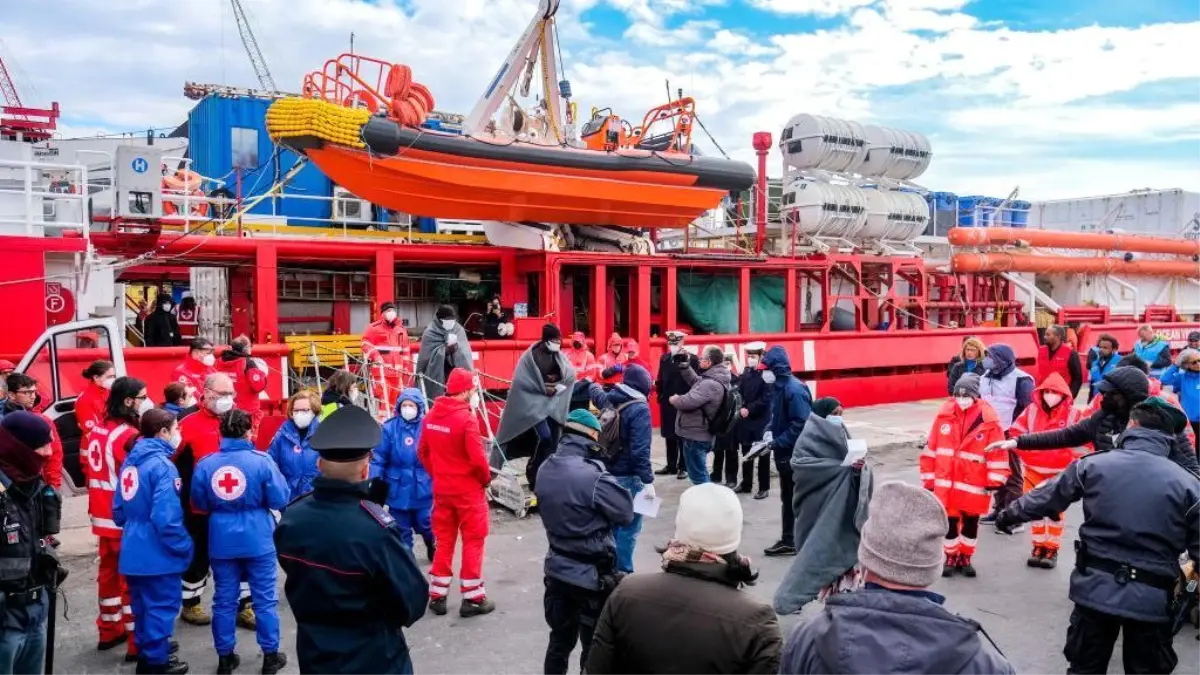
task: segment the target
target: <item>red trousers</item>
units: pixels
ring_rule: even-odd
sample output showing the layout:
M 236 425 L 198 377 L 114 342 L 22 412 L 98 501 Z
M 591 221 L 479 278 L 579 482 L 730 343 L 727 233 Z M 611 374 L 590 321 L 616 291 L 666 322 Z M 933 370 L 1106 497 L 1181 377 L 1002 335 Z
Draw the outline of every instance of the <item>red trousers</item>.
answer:
M 395 367 L 382 364 L 372 364 L 369 371 L 372 392 L 378 403 L 379 417 L 384 420 L 391 417 L 404 387 L 404 383 L 407 379 L 408 373 Z
M 462 551 L 460 575 L 460 592 L 464 600 L 482 601 L 486 596 L 482 578 L 482 567 L 485 541 L 489 527 L 489 513 L 486 499 L 481 491 L 478 495 L 449 498 L 435 497 L 431 520 L 432 530 L 437 544 L 433 563 L 429 575 L 429 596 L 434 599 L 447 597 L 453 578 L 452 567 L 456 545 L 460 535 L 462 539 Z
M 96 622 L 98 630 L 100 642 L 107 642 L 128 634 L 130 638 L 127 644 L 127 653 L 136 654 L 133 638 L 134 621 L 130 604 L 129 593 L 124 578 L 119 574 L 118 565 L 122 541 L 118 538 L 99 537 L 99 566 L 97 574 L 99 614 Z

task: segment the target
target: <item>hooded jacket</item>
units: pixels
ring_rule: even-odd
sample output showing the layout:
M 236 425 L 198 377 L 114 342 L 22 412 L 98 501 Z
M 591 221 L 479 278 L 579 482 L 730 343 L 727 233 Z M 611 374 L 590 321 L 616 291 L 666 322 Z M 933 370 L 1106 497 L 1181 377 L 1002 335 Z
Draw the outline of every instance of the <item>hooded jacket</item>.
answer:
M 1129 409 L 1113 412 L 1102 410 L 1074 424 L 1062 429 L 1024 435 L 1016 438 L 1018 450 L 1054 450 L 1091 443 L 1096 452 L 1112 449 L 1129 422 Z M 1108 382 L 1124 395 L 1131 406 L 1150 395 L 1149 379 L 1136 368 L 1122 366 L 1104 377 L 1104 381 Z M 1200 463 L 1186 432 L 1175 436 L 1169 455 L 1170 459 L 1189 472 L 1200 476 Z
M 674 406 L 678 413 L 676 420 L 676 434 L 685 439 L 703 442 L 710 442 L 714 439 L 708 428 L 709 421 L 715 416 L 725 395 L 725 388 L 731 385 L 731 376 L 728 366 L 723 362 L 714 365 L 699 376 L 691 367 L 681 370 L 682 379 L 691 387 L 687 393 L 680 395 L 676 400 Z
M 768 350 L 763 359 L 762 366 L 772 372 L 776 378 L 773 387 L 773 400 L 770 425 L 772 436 L 772 449 L 775 461 L 785 463 L 790 461 L 794 447 L 811 413 L 812 405 L 812 396 L 807 386 L 793 375 L 790 360 L 785 349 L 780 346 L 774 346 Z
M 1024 522 L 1053 516 L 1066 510 L 1073 502 L 1082 500 L 1085 518 L 1078 531 L 1079 541 L 1086 547 L 1087 557 L 1127 564 L 1169 580 L 1179 577 L 1179 553 L 1185 549 L 1193 560 L 1200 560 L 1200 481 L 1169 459 L 1173 442 L 1172 436 L 1141 427 L 1126 430 L 1116 450 L 1095 453 L 1071 464 L 1054 481 L 1046 482 L 1014 503 L 1006 510 Z M 1076 568 L 1071 573 L 1070 600 L 1093 610 L 1138 621 L 1160 623 L 1169 621 L 1170 591 L 1140 582 L 1118 583 L 1112 573 L 1093 567 Z
M 942 607 L 942 597 L 930 592 L 895 591 L 869 584 L 866 589 L 829 597 L 820 613 L 798 625 L 790 635 L 783 649 L 780 672 L 791 674 L 921 673 L 999 675 L 1015 673 L 1013 666 L 986 640 L 981 637 L 979 623 L 951 613 Z
M 270 510 L 281 511 L 288 503 L 288 488 L 284 478 L 275 464 L 266 453 L 256 450 L 250 440 L 222 438 L 219 452 L 206 457 L 198 463 L 191 484 L 191 501 L 197 513 L 209 513 L 209 554 L 211 559 L 244 559 L 276 554 L 273 535 L 276 524 Z
M 468 402 L 444 395 L 436 400 L 424 418 L 417 443 L 417 451 L 420 462 L 432 479 L 432 492 L 435 499 L 464 500 L 484 499 L 484 489 L 491 483 L 491 469 L 476 417 Z
M 572 344 L 568 346 L 564 345 L 562 351 L 575 369 L 577 378 L 582 379 L 597 379 L 600 369 L 596 358 L 586 344 L 585 336 L 581 332 L 576 332 L 571 335 Z M 582 345 L 579 349 L 573 346 L 574 341 L 579 341 Z
M 433 496 L 432 480 L 418 458 L 417 450 L 425 408 L 423 396 L 419 389 L 407 388 L 401 393 L 395 409 L 395 416 L 383 424 L 381 444 L 375 448 L 371 462 L 370 477 L 385 479 L 389 485 L 387 503 L 390 510 L 399 511 L 428 509 L 432 506 Z M 401 406 L 405 401 L 417 405 L 418 416 L 409 422 L 399 415 Z
M 545 576 L 588 590 L 601 590 L 600 569 L 609 574 L 614 567 L 616 546 L 613 531 L 614 527 L 630 525 L 634 517 L 632 495 L 605 470 L 603 463 L 593 456 L 594 441 L 572 433 L 565 432 L 554 454 L 546 459 L 539 468 L 536 486 L 539 510 L 549 544 L 544 566 Z
M 935 420 L 929 434 L 926 448 L 921 452 L 919 462 L 920 478 L 925 489 L 931 490 L 948 511 L 958 510 L 972 515 L 982 515 L 988 511 L 992 499 L 986 490 L 1004 485 L 1010 473 L 1007 451 L 998 449 L 988 451 L 987 446 L 1004 438 L 996 414 L 988 403 L 982 399 L 976 399 L 973 405 L 965 410 L 960 409 L 954 399 L 944 403 Z
M 981 379 L 980 387 L 981 395 L 994 409 L 1002 430 L 1007 431 L 1013 420 L 1017 418 L 1031 402 L 1035 385 L 1032 377 L 1017 367 L 1015 354 L 1010 346 L 1002 344 L 989 346 L 985 362 L 990 362 L 990 367 Z
M 1200 421 L 1200 372 L 1183 369 L 1176 365 L 1172 365 L 1164 374 L 1162 378 L 1163 385 L 1172 387 L 1187 418 L 1193 423 Z
M 654 476 L 650 459 L 652 440 L 652 419 L 646 396 L 650 386 L 648 373 L 644 375 L 644 382 L 637 384 L 630 381 L 637 379 L 636 373 L 646 371 L 639 369 L 625 372 L 625 381 L 606 392 L 598 385 L 592 384 L 589 391 L 593 403 L 599 408 L 626 406 L 620 410 L 620 432 L 621 452 L 612 459 L 606 462 L 607 470 L 615 477 L 637 476 L 643 484 L 653 483 Z M 637 385 L 647 391 L 638 391 Z
M 215 371 L 227 374 L 233 382 L 235 395 L 235 407 L 251 414 L 257 423 L 262 416 L 260 395 L 266 390 L 268 383 L 268 373 L 261 365 L 258 360 L 245 354 L 229 349 L 222 353 L 221 357 L 216 360 Z
M 1062 429 L 1072 425 L 1079 421 L 1082 413 L 1074 407 L 1074 400 L 1068 386 L 1061 375 L 1056 372 L 1050 374 L 1035 391 L 1032 402 L 1013 423 L 1009 430 L 1009 436 L 1018 436 L 1023 434 Z M 1046 451 L 1016 451 L 1024 464 L 1035 468 L 1042 475 L 1054 475 L 1061 471 L 1076 458 L 1085 455 L 1088 447 L 1081 445 Z M 1063 398 L 1057 406 L 1050 408 L 1044 403 L 1044 395 L 1049 392 L 1060 394 Z
M 106 409 L 109 390 L 98 385 L 93 381 L 89 380 L 83 391 L 76 400 L 74 409 L 77 423 L 81 431 L 81 435 L 85 437 L 94 427 L 102 424 L 106 416 Z
M 189 389 L 199 401 L 202 394 L 207 377 L 217 372 L 214 367 L 206 365 L 188 355 L 174 370 L 172 374 L 173 379 L 179 382 Z
M 267 451 L 280 470 L 287 484 L 289 502 L 312 491 L 312 482 L 319 474 L 317 461 L 320 455 L 311 447 L 311 438 L 321 423 L 315 418 L 305 430 L 300 430 L 291 419 L 286 420 L 278 429 Z
M 120 478 L 131 486 L 115 492 L 111 505 L 113 520 L 122 530 L 119 572 L 127 576 L 150 576 L 181 573 L 188 567 L 193 555 L 193 542 L 184 525 L 184 516 L 180 496 L 180 477 L 171 459 L 173 448 L 160 438 L 138 440 L 120 468 Z

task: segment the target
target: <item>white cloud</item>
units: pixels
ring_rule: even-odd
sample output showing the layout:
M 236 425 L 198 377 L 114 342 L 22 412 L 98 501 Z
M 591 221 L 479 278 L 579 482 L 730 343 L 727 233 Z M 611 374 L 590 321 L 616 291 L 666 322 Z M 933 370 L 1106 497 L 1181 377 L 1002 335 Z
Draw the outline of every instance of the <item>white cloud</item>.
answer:
M 759 9 L 780 14 L 801 15 L 810 15 L 830 17 L 848 13 L 858 8 L 872 5 L 877 0 L 749 0 L 749 4 Z
M 722 0 L 564 0 L 558 16 L 566 68 L 581 109 L 609 106 L 634 120 L 665 99 L 664 80 L 698 98 L 699 116 L 731 155 L 753 162 L 750 134 L 764 129 L 776 136 L 791 114 L 811 112 L 916 129 L 932 136 L 936 158 L 925 182 L 938 189 L 960 190 L 974 181 L 997 187 L 969 191 L 1005 193 L 1015 183 L 1077 193 L 1134 187 L 1114 185 L 1136 165 L 1141 183 L 1199 188 L 1198 168 L 1149 160 L 1150 154 L 1124 159 L 1118 172 L 1112 158 L 1070 159 L 1074 143 L 1090 143 L 1097 148 L 1119 141 L 1195 143 L 1200 109 L 1191 103 L 1200 85 L 1200 61 L 1192 56 L 1200 38 L 1200 22 L 1155 24 L 1132 28 L 1093 26 L 1067 30 L 1030 32 L 979 24 L 966 0 L 741 0 L 780 14 L 844 16 L 845 24 L 813 32 L 754 36 L 731 25 L 720 25 L 702 11 Z M 257 86 L 228 9 L 225 1 L 162 4 L 145 0 L 101 4 L 86 0 L 56 0 L 55 32 L 63 39 L 43 39 L 44 12 L 26 2 L 5 9 L 7 54 L 19 59 L 43 103 L 61 101 L 68 133 L 134 130 L 180 124 L 193 104 L 180 95 L 184 80 Z M 431 87 L 440 109 L 468 112 L 537 8 L 536 0 L 245 0 L 256 20 L 254 27 L 279 86 L 296 91 L 303 74 L 344 50 L 353 30 L 357 52 L 411 64 L 417 79 Z M 624 36 L 591 34 L 578 16 L 601 1 L 624 13 L 632 23 Z M 1142 101 L 1129 94 L 1144 85 L 1181 82 L 1177 97 Z M 1036 164 L 1011 149 L 1038 148 Z M 1096 99 L 1123 93 L 1122 103 Z M 712 148 L 698 129 L 698 143 Z M 1054 167 L 1072 167 L 1068 177 Z

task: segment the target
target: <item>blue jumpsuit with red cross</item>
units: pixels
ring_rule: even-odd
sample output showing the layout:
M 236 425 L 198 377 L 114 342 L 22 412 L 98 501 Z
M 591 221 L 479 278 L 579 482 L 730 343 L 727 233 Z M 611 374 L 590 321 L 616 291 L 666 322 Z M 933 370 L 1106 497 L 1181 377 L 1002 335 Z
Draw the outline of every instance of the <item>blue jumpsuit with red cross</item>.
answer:
M 181 484 L 178 472 L 171 460 L 174 449 L 164 440 L 153 438 L 138 441 L 120 468 L 112 509 L 114 523 L 123 528 L 118 568 L 128 585 L 135 627 L 135 640 L 141 661 L 152 666 L 163 666 L 168 663 L 170 640 L 182 600 L 179 590 L 183 571 L 189 566 L 193 552 L 193 542 L 184 525 L 184 516 L 179 494 Z
M 277 611 L 276 556 L 273 536 L 276 523 L 270 510 L 281 510 L 287 504 L 289 492 L 286 481 L 273 460 L 247 440 L 222 438 L 220 451 L 201 460 L 197 466 L 191 483 L 191 501 L 196 510 L 209 514 L 209 553 L 214 582 L 213 617 L 212 626 L 215 649 L 221 657 L 232 654 L 236 646 L 236 621 L 240 581 L 248 581 L 256 619 L 257 641 L 264 654 L 279 652 L 280 629 Z
M 405 544 L 411 549 L 413 545 L 413 531 L 421 535 L 428 550 L 434 544 L 431 526 L 432 494 L 432 480 L 418 459 L 417 450 L 425 408 L 424 397 L 419 389 L 407 388 L 400 394 L 394 416 L 383 425 L 381 444 L 375 448 L 371 464 L 370 478 L 382 478 L 389 483 L 387 505 Z M 400 410 L 405 403 L 415 404 L 418 412 L 414 420 L 404 420 Z

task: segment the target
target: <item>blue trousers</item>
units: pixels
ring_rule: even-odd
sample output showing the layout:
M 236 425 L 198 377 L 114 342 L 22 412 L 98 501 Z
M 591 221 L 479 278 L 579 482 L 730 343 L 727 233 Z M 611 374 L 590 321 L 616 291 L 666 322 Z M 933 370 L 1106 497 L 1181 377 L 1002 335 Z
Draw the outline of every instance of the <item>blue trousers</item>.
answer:
M 642 527 L 642 514 L 635 514 L 633 520 L 629 525 L 616 527 L 614 531 L 616 546 L 616 566 L 618 571 L 629 573 L 634 572 L 633 557 L 637 539 Z M 640 478 L 636 476 L 617 476 L 617 481 L 635 497 L 643 488 L 643 484 Z
M 182 598 L 180 593 L 181 573 L 148 576 L 126 576 L 135 628 L 134 640 L 141 658 L 147 663 L 153 665 L 165 665 L 169 658 L 169 645 L 176 619 L 182 607 Z
M 271 554 L 251 558 L 229 559 L 211 559 L 214 584 L 212 631 L 216 650 L 220 656 L 232 654 L 236 647 L 236 621 L 239 608 L 239 590 L 241 581 L 245 579 L 250 586 L 251 604 L 255 613 L 257 643 L 265 654 L 279 652 L 280 626 L 277 611 L 277 578 L 276 555 Z
M 713 441 L 699 441 L 687 439 L 682 439 L 683 443 L 682 453 L 686 460 L 688 478 L 693 485 L 697 485 L 710 482 L 707 457 L 713 446 Z
M 389 510 L 389 514 L 394 518 L 404 543 L 410 550 L 414 545 L 413 532 L 417 533 L 424 539 L 432 539 L 431 518 L 432 504 L 422 508 L 402 510 Z

